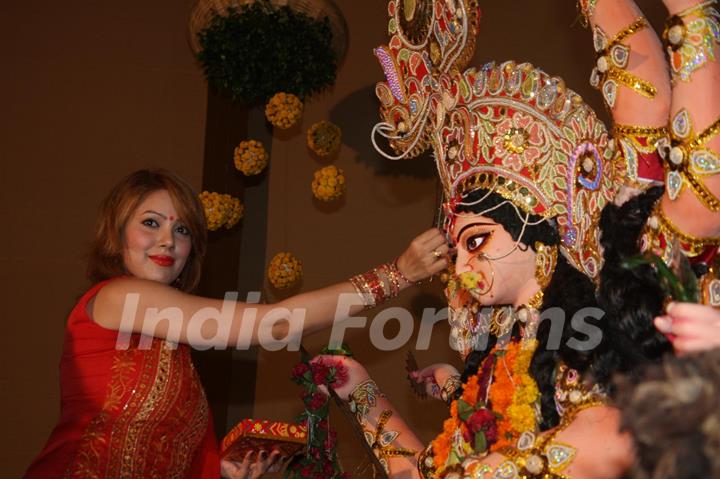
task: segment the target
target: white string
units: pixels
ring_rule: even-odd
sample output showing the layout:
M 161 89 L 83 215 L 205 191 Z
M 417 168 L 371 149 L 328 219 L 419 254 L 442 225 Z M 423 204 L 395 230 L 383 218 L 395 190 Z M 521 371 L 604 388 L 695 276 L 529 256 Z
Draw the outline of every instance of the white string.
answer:
M 393 161 L 405 158 L 418 142 L 422 135 L 417 135 L 410 146 L 405 151 L 405 152 L 397 156 L 392 156 L 384 152 L 378 145 L 375 138 L 376 132 L 388 140 L 400 139 L 403 136 L 390 135 L 386 134 L 384 130 L 391 130 L 395 128 L 387 122 L 380 122 L 374 126 L 371 132 L 371 140 L 374 147 L 377 152 L 386 158 Z

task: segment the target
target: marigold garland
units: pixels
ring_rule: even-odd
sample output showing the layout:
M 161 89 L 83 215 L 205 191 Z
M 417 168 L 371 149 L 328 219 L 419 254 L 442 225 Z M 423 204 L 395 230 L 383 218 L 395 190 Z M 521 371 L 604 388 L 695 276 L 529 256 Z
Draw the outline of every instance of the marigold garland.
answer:
M 341 129 L 336 125 L 327 121 L 321 121 L 312 125 L 307 132 L 307 143 L 309 148 L 316 154 L 321 157 L 326 157 L 332 155 L 339 149 L 341 142 Z
M 240 171 L 247 176 L 258 175 L 267 166 L 268 160 L 268 155 L 262 143 L 256 140 L 241 141 L 234 151 L 234 162 L 236 169 Z
M 484 452 L 472 448 L 472 433 L 483 430 L 486 441 L 486 450 L 497 451 L 506 446 L 514 445 L 523 431 L 536 431 L 537 419 L 534 407 L 540 396 L 537 384 L 529 373 L 529 367 L 537 344 L 537 340 L 513 341 L 503 350 L 493 349 L 488 355 L 477 374 L 469 378 L 463 388 L 463 392 L 459 400 L 453 401 L 450 408 L 450 418 L 443 423 L 443 432 L 432 441 L 433 460 L 439 474 L 446 467 L 461 459 L 453 451 L 457 430 L 463 439 L 460 446 L 463 450 L 477 453 Z M 491 373 L 492 380 L 487 399 L 481 396 Z M 464 407 L 466 419 L 462 419 L 463 414 L 458 407 Z M 468 408 L 472 414 L 468 414 Z
M 295 256 L 288 252 L 280 252 L 273 257 L 268 268 L 268 280 L 276 289 L 285 289 L 294 286 L 300 279 L 302 275 L 302 264 Z
M 267 103 L 265 109 L 265 114 L 268 121 L 274 126 L 281 129 L 288 129 L 297 123 L 301 118 L 303 110 L 303 103 L 298 97 L 290 93 L 281 92 L 274 95 Z
M 514 388 L 514 384 L 512 375 L 519 347 L 519 342 L 511 342 L 506 349 L 495 353 L 498 355 L 497 362 L 493 375 L 493 380 L 489 394 L 489 401 L 494 412 L 502 417 L 497 423 L 498 429 L 498 440 L 493 446 L 493 451 L 506 446 L 514 445 L 513 439 L 515 436 L 512 426 L 507 419 L 507 410 L 512 404 Z
M 198 196 L 203 206 L 208 230 L 215 231 L 224 226 L 229 229 L 239 222 L 243 215 L 244 211 L 244 207 L 240 200 L 228 194 L 222 194 L 215 192 L 204 191 Z
M 346 189 L 345 177 L 342 170 L 333 165 L 329 165 L 316 171 L 311 186 L 313 194 L 316 198 L 322 201 L 329 202 L 340 198 L 344 193 Z

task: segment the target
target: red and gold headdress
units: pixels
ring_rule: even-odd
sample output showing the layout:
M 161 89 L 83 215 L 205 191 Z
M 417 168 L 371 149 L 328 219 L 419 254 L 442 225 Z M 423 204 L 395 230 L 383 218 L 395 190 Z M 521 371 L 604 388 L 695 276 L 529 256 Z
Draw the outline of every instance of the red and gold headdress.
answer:
M 527 63 L 489 63 L 479 69 L 471 68 L 462 72 L 473 52 L 479 17 L 476 2 L 467 0 L 428 0 L 408 1 L 390 0 L 389 5 L 391 39 L 389 45 L 377 48 L 374 53 L 380 59 L 387 81 L 377 84 L 376 91 L 381 103 L 380 113 L 383 120 L 373 130 L 389 139 L 396 156 L 384 155 L 394 159 L 415 157 L 432 144 L 439 174 L 450 209 L 463 194 L 478 188 L 489 189 L 509 200 L 522 211 L 556 221 L 565 255 L 579 270 L 594 278 L 599 273 L 601 256 L 596 225 L 600 212 L 614 197 L 625 169 L 624 164 L 616 160 L 615 146 L 605 127 L 588 105 L 559 78 L 550 76 Z

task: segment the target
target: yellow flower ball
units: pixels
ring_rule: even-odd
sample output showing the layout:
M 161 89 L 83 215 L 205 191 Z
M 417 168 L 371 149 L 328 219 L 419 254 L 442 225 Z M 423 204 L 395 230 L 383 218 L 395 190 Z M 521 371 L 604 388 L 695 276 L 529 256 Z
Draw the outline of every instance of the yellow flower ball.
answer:
M 227 207 L 220 194 L 215 192 L 203 191 L 199 196 L 204 209 L 208 230 L 213 231 L 217 230 L 226 222 L 227 216 Z
M 346 188 L 345 183 L 345 178 L 342 170 L 333 165 L 329 165 L 316 171 L 311 186 L 313 194 L 319 200 L 328 202 L 340 198 L 344 193 Z
M 241 141 L 234 151 L 234 162 L 236 169 L 240 171 L 246 176 L 257 175 L 267 166 L 268 160 L 268 155 L 262 143 L 256 140 Z
M 291 127 L 299 121 L 302 115 L 303 109 L 303 104 L 297 96 L 289 93 L 280 92 L 275 94 L 267 103 L 265 109 L 265 114 L 268 121 L 274 126 L 281 129 L 286 129 Z
M 231 196 L 231 195 L 214 192 L 203 191 L 199 196 L 201 202 L 203 206 L 208 230 L 215 231 L 224 226 L 229 229 L 236 224 L 243 215 L 244 208 L 240 200 Z
M 268 268 L 268 279 L 272 286 L 278 289 L 285 289 L 296 285 L 302 276 L 302 264 L 295 256 L 288 252 L 280 252 L 273 257 Z
M 229 229 L 236 225 L 243 216 L 244 214 L 244 206 L 238 198 L 231 197 L 230 195 L 222 195 L 226 197 L 227 213 L 227 218 L 224 226 L 227 229 Z
M 313 124 L 307 132 L 307 143 L 309 148 L 319 156 L 323 157 L 332 155 L 339 149 L 341 142 L 341 129 L 333 123 L 326 121 L 322 121 Z

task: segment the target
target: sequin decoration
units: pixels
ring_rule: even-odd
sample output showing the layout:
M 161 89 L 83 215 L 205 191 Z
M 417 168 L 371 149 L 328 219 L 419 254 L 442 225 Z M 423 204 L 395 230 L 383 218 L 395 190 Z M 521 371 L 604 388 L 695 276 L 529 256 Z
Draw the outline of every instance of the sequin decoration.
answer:
M 397 70 L 393 57 L 382 47 L 379 47 L 374 50 L 375 55 L 379 60 L 389 86 L 392 93 L 396 100 L 401 102 L 405 102 L 405 94 L 404 89 L 398 79 Z
M 685 11 L 671 17 L 668 21 L 663 37 L 667 45 L 667 50 L 669 57 L 673 82 L 681 81 L 688 82 L 694 72 L 703 67 L 707 62 L 716 60 L 715 47 L 720 41 L 720 14 L 715 6 L 715 2 L 704 2 Z M 684 17 L 694 14 L 698 16 L 686 22 Z
M 691 124 L 689 119 L 689 115 L 687 110 L 683 108 L 674 116 L 671 124 L 672 130 L 673 135 L 679 139 L 686 139 L 691 133 Z
M 591 73 L 590 82 L 593 87 L 600 89 L 607 106 L 611 109 L 615 106 L 619 84 L 623 85 L 643 96 L 652 99 L 657 93 L 657 89 L 650 83 L 630 73 L 625 70 L 629 62 L 630 50 L 628 46 L 621 43 L 624 39 L 642 29 L 648 27 L 645 19 L 641 17 L 622 30 L 609 41 L 607 35 L 599 26 L 595 26 L 593 32 L 593 43 L 596 54 L 596 64 Z

